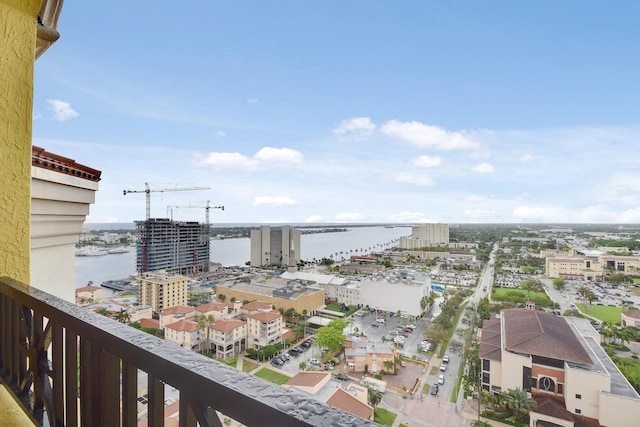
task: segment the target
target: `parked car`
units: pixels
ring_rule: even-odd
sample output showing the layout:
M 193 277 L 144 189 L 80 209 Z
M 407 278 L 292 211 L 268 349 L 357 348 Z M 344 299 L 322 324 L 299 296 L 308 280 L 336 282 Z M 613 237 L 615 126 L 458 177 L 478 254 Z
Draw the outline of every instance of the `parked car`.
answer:
M 439 374 L 438 381 L 437 379 L 438 383 L 439 384 L 444 384 L 445 380 L 444 376 L 442 373 L 440 376 Z
M 412 329 L 416 329 L 416 325 L 412 324 L 410 324 L 405 327 Z
M 442 360 L 443 363 L 448 363 L 449 361 L 449 355 L 445 354 Z
M 309 361 L 310 364 L 315 365 L 320 365 L 321 363 L 321 361 L 319 359 L 315 358 L 310 358 Z
M 289 354 L 285 353 L 281 355 L 280 358 L 283 362 L 289 361 L 290 359 L 290 358 Z
M 436 383 L 434 383 L 431 388 L 430 390 L 430 394 L 433 395 L 437 395 L 439 391 L 439 385 Z
M 324 367 L 325 370 L 332 370 L 334 369 L 334 365 L 331 363 L 326 363 Z
M 405 327 L 404 332 L 408 333 L 412 333 L 413 331 L 414 330 L 410 328 L 406 328 Z
M 337 374 L 336 377 L 336 379 L 343 381 L 347 381 L 349 378 L 344 374 Z
M 376 322 L 381 323 L 386 323 L 386 320 L 383 318 L 378 318 L 377 317 Z
M 376 323 L 372 323 L 374 324 L 370 325 L 376 328 L 377 328 L 380 326 Z
M 445 363 L 441 363 L 440 367 L 440 371 L 446 371 L 447 365 Z
M 278 357 L 274 358 L 271 361 L 272 364 L 278 366 L 282 366 L 284 364 L 283 360 Z

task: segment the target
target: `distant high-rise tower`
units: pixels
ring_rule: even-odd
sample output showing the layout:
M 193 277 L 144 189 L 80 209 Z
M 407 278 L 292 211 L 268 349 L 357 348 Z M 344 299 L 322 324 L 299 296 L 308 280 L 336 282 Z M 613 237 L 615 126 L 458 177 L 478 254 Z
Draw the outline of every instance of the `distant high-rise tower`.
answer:
M 266 265 L 275 266 L 296 266 L 300 261 L 300 231 L 296 230 L 289 226 L 274 227 L 266 226 L 261 226 L 260 229 L 251 231 L 251 266 L 262 266 Z
M 449 244 L 449 224 L 422 224 L 417 226 L 412 227 L 412 238 L 422 240 L 427 242 L 429 246 L 440 246 Z
M 210 250 L 209 227 L 205 224 L 194 222 L 181 222 L 158 218 L 152 218 L 145 221 L 136 221 L 138 236 L 136 248 L 136 268 L 139 273 L 153 271 L 164 270 L 167 274 L 193 275 L 209 271 L 210 257 Z

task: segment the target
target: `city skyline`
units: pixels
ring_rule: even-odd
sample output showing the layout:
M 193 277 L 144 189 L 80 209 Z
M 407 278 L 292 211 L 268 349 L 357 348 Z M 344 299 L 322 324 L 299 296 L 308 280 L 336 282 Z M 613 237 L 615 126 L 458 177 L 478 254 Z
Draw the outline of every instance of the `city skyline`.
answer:
M 640 223 L 640 156 L 636 141 L 640 138 L 637 43 L 639 34 L 634 21 L 640 6 L 630 0 L 612 5 L 579 2 L 516 4 L 509 2 L 440 4 L 433 2 L 325 2 L 313 4 L 285 1 L 266 4 L 252 1 L 143 4 L 116 1 L 105 4 L 67 4 L 59 22 L 60 40 L 35 65 L 33 144 L 104 172 L 88 223 L 129 222 L 145 218 L 144 195 L 122 195 L 124 189 L 160 188 L 210 186 L 208 191 L 151 193 L 151 216 L 203 221 L 205 210 L 174 208 L 171 214 L 166 206 L 203 205 L 207 200 L 226 209 L 211 211 L 211 223 L 535 223 Z

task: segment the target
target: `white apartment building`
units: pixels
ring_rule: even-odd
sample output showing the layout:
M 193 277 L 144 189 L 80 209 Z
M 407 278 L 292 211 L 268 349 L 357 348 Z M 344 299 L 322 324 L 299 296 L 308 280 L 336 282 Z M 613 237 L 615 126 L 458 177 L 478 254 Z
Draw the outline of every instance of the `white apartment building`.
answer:
M 174 342 L 182 347 L 197 351 L 202 349 L 203 341 L 203 337 L 204 335 L 202 331 L 198 329 L 198 323 L 191 320 L 182 319 L 176 322 L 166 325 L 164 329 L 165 339 L 168 341 Z
M 257 230 L 251 230 L 250 236 L 251 240 L 251 256 L 250 260 L 251 266 L 296 266 L 300 261 L 300 242 L 301 232 L 290 226 L 271 227 L 269 226 L 262 226 Z
M 210 327 L 209 338 L 210 342 L 215 353 L 215 357 L 219 359 L 228 359 L 233 357 L 242 352 L 246 349 L 247 341 L 247 323 L 243 321 L 235 319 L 224 320 L 216 321 L 214 325 Z

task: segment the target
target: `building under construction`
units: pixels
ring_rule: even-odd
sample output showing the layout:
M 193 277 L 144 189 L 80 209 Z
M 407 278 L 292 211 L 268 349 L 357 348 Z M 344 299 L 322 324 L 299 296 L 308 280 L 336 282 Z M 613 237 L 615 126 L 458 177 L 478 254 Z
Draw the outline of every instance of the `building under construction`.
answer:
M 208 224 L 193 222 L 174 221 L 169 219 L 159 218 L 152 218 L 144 221 L 136 221 L 138 240 L 136 246 L 136 268 L 139 273 L 163 270 L 168 274 L 193 275 L 209 272 L 210 250 L 209 228 Z

